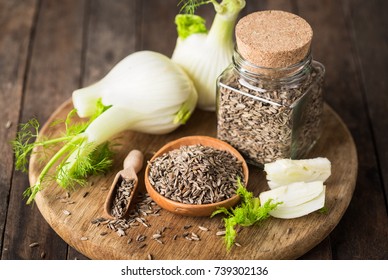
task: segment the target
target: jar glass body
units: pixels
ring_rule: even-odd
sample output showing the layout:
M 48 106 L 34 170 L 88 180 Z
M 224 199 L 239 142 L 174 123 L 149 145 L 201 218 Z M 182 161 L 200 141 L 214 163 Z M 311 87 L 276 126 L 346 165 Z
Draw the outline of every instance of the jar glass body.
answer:
M 322 88 L 325 70 L 323 65 L 318 62 L 312 60 L 310 53 L 300 63 L 284 68 L 265 68 L 254 65 L 243 59 L 236 49 L 233 58 L 233 63 L 217 78 L 217 137 L 227 142 L 233 146 L 251 163 L 262 167 L 266 163 L 282 158 L 290 158 L 295 159 L 304 157 L 311 149 L 317 141 L 321 132 L 321 124 L 323 105 Z

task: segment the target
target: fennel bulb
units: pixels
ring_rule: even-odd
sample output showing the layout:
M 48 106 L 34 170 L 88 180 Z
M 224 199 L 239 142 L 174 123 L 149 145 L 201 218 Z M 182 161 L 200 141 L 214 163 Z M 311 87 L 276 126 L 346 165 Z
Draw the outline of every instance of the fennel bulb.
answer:
M 159 53 L 148 51 L 139 51 L 128 56 L 115 65 L 107 75 L 99 81 L 87 87 L 73 91 L 72 100 L 77 113 L 81 117 L 89 117 L 95 113 L 97 101 L 100 98 L 103 105 L 117 107 L 127 110 L 129 115 L 125 118 L 132 120 L 131 129 L 143 132 L 158 134 L 170 132 L 177 128 L 180 124 L 185 123 L 192 112 L 195 108 L 197 100 L 197 94 L 192 82 L 185 73 L 174 63 L 167 57 Z M 150 128 L 137 124 L 151 119 L 154 121 L 153 125 L 149 124 Z M 157 121 L 160 121 L 161 129 L 159 130 Z M 120 122 L 119 117 L 116 121 Z
M 197 97 L 197 92 L 192 82 L 181 68 L 164 55 L 150 51 L 139 51 L 128 56 L 121 61 L 100 81 L 88 87 L 74 91 L 72 96 L 74 106 L 80 116 L 87 116 L 93 113 L 95 109 L 93 102 L 99 98 L 104 106 L 111 106 L 106 111 L 95 119 L 86 129 L 83 134 L 84 138 L 81 145 L 69 156 L 67 163 L 60 174 L 71 174 L 76 171 L 78 158 L 87 155 L 90 150 L 84 148 L 90 146 L 94 147 L 108 140 L 119 132 L 129 130 L 153 134 L 163 134 L 171 132 L 186 122 L 196 107 Z M 59 176 L 58 184 L 62 182 L 62 176 Z
M 54 177 L 59 186 L 66 188 L 85 183 L 85 178 L 89 175 L 104 172 L 112 165 L 112 153 L 107 141 L 116 134 L 126 130 L 130 130 L 153 134 L 162 134 L 171 132 L 186 122 L 196 107 L 197 97 L 196 89 L 190 79 L 184 71 L 167 57 L 159 53 L 148 51 L 140 51 L 130 55 L 117 64 L 103 79 L 90 86 L 74 91 L 72 98 L 74 109 L 69 114 L 65 121 L 65 136 L 52 139 L 43 139 L 31 143 L 31 138 L 38 138 L 39 122 L 33 120 L 24 125 L 13 143 L 17 169 L 26 171 L 27 158 L 37 147 L 41 147 L 43 151 L 51 145 L 63 144 L 61 148 L 52 156 L 42 170 L 35 184 L 26 189 L 24 195 L 28 197 L 27 204 L 31 203 L 38 192 L 42 189 L 47 177 Z M 81 117 L 89 117 L 88 122 L 72 124 L 72 116 L 77 113 Z M 48 176 L 49 171 L 56 165 L 54 176 Z
M 218 77 L 222 72 L 232 61 L 232 57 L 234 49 L 233 32 L 236 21 L 239 13 L 245 6 L 245 0 L 224 0 L 220 3 L 214 0 L 211 0 L 195 4 L 199 5 L 210 2 L 214 5 L 216 12 L 212 25 L 208 33 L 207 31 L 204 19 L 197 15 L 185 14 L 181 14 L 177 15 L 175 20 L 177 27 L 178 36 L 175 48 L 172 56 L 172 60 L 181 66 L 188 74 L 193 81 L 198 93 L 198 108 L 205 110 L 214 111 L 216 106 L 216 81 Z

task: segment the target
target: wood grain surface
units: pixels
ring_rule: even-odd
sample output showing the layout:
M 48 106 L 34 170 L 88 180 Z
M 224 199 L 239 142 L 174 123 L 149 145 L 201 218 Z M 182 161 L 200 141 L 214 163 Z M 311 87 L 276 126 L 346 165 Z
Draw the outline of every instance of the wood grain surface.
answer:
M 41 259 L 60 260 L 88 259 L 89 258 L 67 244 L 44 219 L 36 206 L 26 205 L 21 195 L 29 184 L 28 175 L 14 169 L 14 154 L 9 143 L 16 136 L 19 123 L 24 123 L 35 116 L 43 125 L 56 108 L 71 97 L 72 91 L 101 79 L 115 64 L 130 53 L 140 50 L 154 50 L 171 57 L 176 41 L 175 15 L 180 11 L 176 0 L 155 0 L 151 1 L 133 0 L 68 0 L 64 1 L 46 0 L 0 0 L 0 120 L 0 251 L 2 260 L 37 260 Z M 314 33 L 312 49 L 314 59 L 324 64 L 326 71 L 324 87 L 324 99 L 339 116 L 351 133 L 357 147 L 358 169 L 356 187 L 350 204 L 339 223 L 324 240 L 305 254 L 299 259 L 340 259 L 361 260 L 388 259 L 388 138 L 386 113 L 388 109 L 387 95 L 388 57 L 387 33 L 388 27 L 388 1 L 382 0 L 369 1 L 353 0 L 330 1 L 326 0 L 307 1 L 295 0 L 249 0 L 240 16 L 261 10 L 278 9 L 294 13 L 306 19 L 312 26 Z M 199 8 L 198 13 L 205 18 L 209 27 L 214 14 L 213 8 L 209 5 Z M 39 243 L 37 247 L 29 248 L 30 243 Z
M 87 186 L 78 188 L 68 194 L 54 183 L 46 186 L 36 197 L 36 204 L 49 225 L 70 245 L 83 254 L 92 259 L 146 259 L 149 253 L 156 259 L 294 259 L 300 257 L 323 240 L 339 222 L 351 200 L 355 185 L 357 173 L 357 153 L 352 137 L 344 124 L 333 110 L 325 105 L 324 118 L 324 132 L 318 143 L 308 157 L 325 156 L 332 162 L 332 176 L 326 181 L 327 188 L 325 205 L 328 209 L 328 213 L 324 214 L 316 212 L 302 218 L 286 220 L 272 218 L 255 227 L 244 228 L 238 235 L 236 240 L 242 247 L 234 246 L 230 252 L 226 251 L 222 237 L 215 235 L 222 223 L 222 216 L 212 218 L 204 217 L 189 217 L 176 215 L 164 210 L 160 210 L 160 216 L 147 216 L 150 227 L 141 226 L 128 229 L 126 235 L 121 237 L 103 225 L 96 226 L 91 221 L 104 216 L 103 206 L 108 189 L 116 174 L 122 167 L 122 163 L 129 150 L 138 149 L 144 153 L 146 162 L 162 146 L 168 142 L 184 136 L 195 135 L 216 136 L 216 122 L 214 113 L 196 111 L 187 124 L 170 134 L 157 136 L 128 131 L 117 136 L 115 141 L 120 144 L 115 157 L 115 163 L 111 171 L 103 176 L 91 177 Z M 62 126 L 49 126 L 52 121 L 63 118 L 72 108 L 72 104 L 69 100 L 55 111 L 41 131 L 42 136 L 56 135 L 64 131 Z M 248 189 L 256 194 L 268 189 L 264 172 L 251 165 Z M 36 153 L 30 160 L 29 176 L 30 184 L 34 184 L 42 166 Z M 152 235 L 167 226 L 162 238 L 164 245 L 152 240 Z M 193 232 L 200 236 L 201 241 L 189 241 L 182 236 L 186 232 Z M 144 192 L 144 171 L 139 171 L 139 190 Z M 138 248 L 141 244 L 135 240 L 138 235 L 147 235 L 144 248 Z M 198 226 L 206 227 L 210 231 L 201 231 Z M 64 197 L 73 204 L 64 203 Z M 133 240 L 130 244 L 126 244 L 129 238 Z M 187 225 L 192 225 L 187 229 L 183 228 Z M 110 232 L 102 236 L 102 232 Z M 179 237 L 173 241 L 175 235 Z

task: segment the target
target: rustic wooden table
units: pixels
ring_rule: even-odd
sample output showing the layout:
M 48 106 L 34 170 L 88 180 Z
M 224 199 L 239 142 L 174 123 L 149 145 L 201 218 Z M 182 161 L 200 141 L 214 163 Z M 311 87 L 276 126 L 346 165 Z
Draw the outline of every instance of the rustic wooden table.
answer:
M 177 1 L 169 0 L 142 1 L 138 0 L 69 0 L 59 1 L 37 0 L 0 0 L 0 205 L 0 241 L 1 259 L 88 259 L 69 246 L 49 226 L 36 207 L 26 206 L 21 195 L 29 183 L 27 175 L 14 170 L 14 158 L 9 142 L 15 137 L 19 124 L 35 116 L 41 123 L 45 123 L 54 110 L 71 96 L 73 90 L 98 80 L 117 62 L 134 51 L 147 49 L 157 51 L 170 56 L 175 45 L 176 35 L 174 17 L 178 10 Z M 326 66 L 325 101 L 338 113 L 350 130 L 357 146 L 359 166 L 356 188 L 351 202 L 343 218 L 327 238 L 301 258 L 304 259 L 388 259 L 388 220 L 387 215 L 388 183 L 388 119 L 386 115 L 388 108 L 388 36 L 387 1 L 370 1 L 352 0 L 328 1 L 247 0 L 247 5 L 241 15 L 259 10 L 279 9 L 293 12 L 305 18 L 314 28 L 313 57 Z M 213 15 L 212 9 L 201 8 L 198 12 L 210 20 Z M 40 245 L 32 248 L 28 245 L 35 242 Z

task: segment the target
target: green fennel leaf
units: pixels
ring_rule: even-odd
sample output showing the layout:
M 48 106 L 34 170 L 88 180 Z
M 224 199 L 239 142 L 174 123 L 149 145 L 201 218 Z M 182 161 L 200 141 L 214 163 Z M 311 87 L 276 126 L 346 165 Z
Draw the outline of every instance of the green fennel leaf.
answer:
M 100 174 L 106 172 L 112 166 L 113 160 L 112 162 L 113 152 L 110 143 L 106 142 L 96 147 L 91 143 L 84 144 L 79 152 L 82 151 L 83 155 L 78 154 L 76 162 L 75 167 L 70 170 L 65 169 L 62 167 L 68 163 L 66 161 L 62 162 L 57 168 L 57 174 L 56 179 L 60 178 L 57 182 L 61 187 L 66 189 L 73 188 L 77 185 L 85 185 L 86 181 L 86 178 L 92 175 Z
M 328 208 L 324 206 L 325 207 L 323 207 L 317 211 L 321 214 L 328 214 L 329 210 Z
M 12 145 L 15 156 L 15 166 L 16 170 L 20 170 L 24 172 L 27 172 L 28 159 L 35 145 L 33 141 L 37 138 L 40 125 L 38 121 L 35 118 L 22 125 L 21 123 L 19 131 L 16 136 L 15 140 L 11 141 L 11 145 Z
M 235 239 L 237 235 L 237 233 L 235 229 L 235 226 L 238 224 L 236 220 L 237 219 L 232 216 L 224 220 L 225 226 L 225 234 L 224 239 L 228 252 L 234 244 L 235 243 Z
M 96 112 L 89 118 L 88 125 L 93 121 L 99 116 L 107 110 L 113 106 L 111 105 L 109 105 L 107 106 L 102 103 L 102 99 L 100 98 L 99 98 L 96 103 Z
M 104 143 L 96 147 L 93 143 L 86 143 L 88 137 L 84 132 L 93 120 L 111 107 L 109 106 L 104 106 L 100 100 L 98 100 L 96 114 L 87 121 L 75 120 L 76 110 L 71 110 L 64 121 L 56 121 L 55 125 L 62 123 L 65 127 L 65 131 L 64 136 L 50 139 L 44 139 L 39 134 L 39 124 L 37 120 L 33 119 L 26 123 L 21 125 L 16 137 L 11 143 L 15 156 L 15 169 L 27 172 L 29 157 L 32 153 L 40 153 L 46 155 L 51 154 L 50 158 L 46 158 L 47 162 L 43 167 L 34 186 L 30 186 L 24 191 L 23 196 L 28 199 L 27 204 L 31 203 L 34 199 L 36 194 L 40 191 L 49 179 L 55 179 L 60 186 L 66 188 L 71 188 L 78 184 L 83 185 L 87 176 L 105 172 L 112 166 L 112 151 L 109 143 Z M 83 156 L 75 157 L 76 167 L 70 170 L 65 168 L 69 157 L 76 151 Z M 57 147 L 61 144 L 60 149 L 55 152 L 47 153 L 51 147 Z M 56 166 L 54 173 L 50 175 L 49 171 Z
M 99 116 L 104 112 L 112 106 L 105 106 L 102 102 L 101 98 L 100 97 L 97 101 L 96 106 L 96 110 L 94 114 L 85 122 L 86 121 L 77 121 L 79 122 L 74 121 L 74 116 L 76 116 L 77 110 L 75 109 L 71 110 L 68 114 L 65 121 L 65 129 L 66 133 L 64 133 L 68 136 L 72 136 L 77 135 L 85 131 L 90 124 Z
M 72 109 L 68 114 L 64 123 L 65 123 L 65 134 L 68 136 L 76 135 L 83 132 L 87 127 L 89 124 L 89 122 L 74 122 L 73 117 L 76 116 L 76 109 Z
M 178 14 L 175 18 L 175 23 L 177 27 L 178 38 L 185 39 L 188 37 L 193 34 L 201 34 L 199 33 L 205 34 L 208 32 L 205 24 L 205 20 L 201 17 L 197 15 L 185 14 Z
M 178 7 L 180 4 L 181 6 L 180 12 L 183 12 L 187 14 L 194 14 L 197 8 L 203 5 L 208 4 L 214 2 L 214 0 L 213 1 L 209 0 L 182 0 L 178 3 Z
M 225 226 L 225 234 L 224 239 L 228 252 L 234 244 L 237 234 L 235 228 L 238 225 L 246 227 L 259 223 L 270 217 L 269 213 L 277 207 L 280 203 L 273 203 L 270 200 L 261 205 L 259 198 L 253 196 L 253 193 L 249 192 L 241 182 L 242 181 L 238 178 L 237 182 L 238 186 L 237 193 L 241 196 L 241 201 L 240 205 L 232 209 L 228 210 L 224 208 L 221 208 L 215 211 L 211 216 L 212 217 L 217 214 L 224 213 L 227 217 L 223 219 Z

